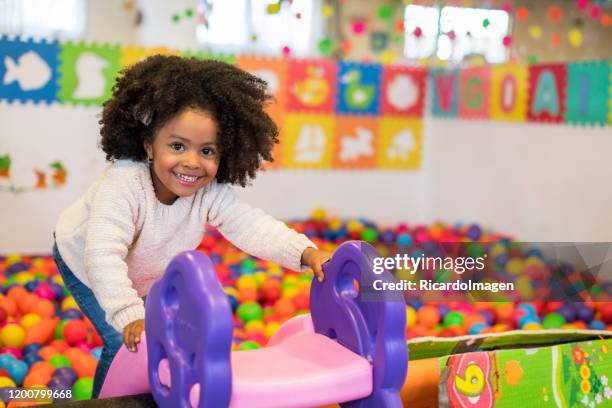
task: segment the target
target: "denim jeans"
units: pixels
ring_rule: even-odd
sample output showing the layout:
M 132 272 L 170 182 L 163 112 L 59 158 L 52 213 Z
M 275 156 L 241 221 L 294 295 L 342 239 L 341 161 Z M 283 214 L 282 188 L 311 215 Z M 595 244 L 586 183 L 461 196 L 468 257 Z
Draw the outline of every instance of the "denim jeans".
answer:
M 95 373 L 93 384 L 92 398 L 97 398 L 111 363 L 114 357 L 123 343 L 123 336 L 106 322 L 105 313 L 97 301 L 92 291 L 76 277 L 63 260 L 59 252 L 56 244 L 53 245 L 53 257 L 66 287 L 70 292 L 83 313 L 88 317 L 102 339 L 103 343 L 103 348 Z

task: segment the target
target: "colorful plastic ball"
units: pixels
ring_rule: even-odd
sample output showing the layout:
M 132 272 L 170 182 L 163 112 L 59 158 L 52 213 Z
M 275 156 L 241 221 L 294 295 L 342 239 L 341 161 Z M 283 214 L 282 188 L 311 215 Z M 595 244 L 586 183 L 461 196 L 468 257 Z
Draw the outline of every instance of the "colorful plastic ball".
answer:
M 48 346 L 44 346 L 38 351 L 38 355 L 44 359 L 46 361 L 47 361 L 52 357 L 60 353 L 53 347 Z
M 237 314 L 240 319 L 243 323 L 247 323 L 252 320 L 261 320 L 263 317 L 263 311 L 261 307 L 258 303 L 254 302 L 248 302 L 242 304 L 238 306 L 237 310 Z
M 38 352 L 39 349 L 43 347 L 41 344 L 37 343 L 32 343 L 27 345 L 22 349 L 22 353 L 25 355 Z
M 44 282 L 40 284 L 35 288 L 34 293 L 40 297 L 42 299 L 50 300 L 54 300 L 55 298 L 55 294 L 53 290 L 48 284 Z
M 20 325 L 26 330 L 32 326 L 36 324 L 41 321 L 41 316 L 38 315 L 34 313 L 28 313 L 22 317 L 20 321 Z
M 79 377 L 93 377 L 95 373 L 96 367 L 98 363 L 97 359 L 91 355 L 83 352 L 78 359 L 72 359 L 71 362 L 75 371 Z
M 37 385 L 43 385 L 48 383 L 51 378 L 51 373 L 44 371 L 33 371 L 31 370 L 26 376 L 23 381 L 23 387 L 30 388 Z
M 575 305 L 576 318 L 581 321 L 588 323 L 591 322 L 594 316 L 594 310 L 590 307 L 588 305 L 581 303 L 579 303 Z
M 411 235 L 407 233 L 402 233 L 397 235 L 397 244 L 401 246 L 410 246 L 413 244 L 413 240 Z
M 19 349 L 12 347 L 3 347 L 1 348 L 0 349 L 0 354 L 9 354 L 13 355 L 16 359 L 22 359 L 23 355 L 22 351 Z
M 83 321 L 75 319 L 73 319 L 66 322 L 64 326 L 62 331 L 64 340 L 70 345 L 74 345 L 84 340 L 87 333 L 87 327 Z
M 478 334 L 482 332 L 488 327 L 487 324 L 483 323 L 473 323 L 469 328 L 469 334 L 473 335 Z
M 91 354 L 93 356 L 98 360 L 100 359 L 102 351 L 102 347 L 96 347 L 92 349 Z
M 67 309 L 74 308 L 78 309 L 79 307 L 78 305 L 72 296 L 68 296 L 62 301 L 61 306 L 61 310 L 64 311 Z
M 65 320 L 76 319 L 81 319 L 83 318 L 83 314 L 79 309 L 71 308 L 62 312 L 61 317 L 62 320 L 67 319 Z
M 464 316 L 461 312 L 454 311 L 450 311 L 444 318 L 443 323 L 445 327 L 454 326 L 463 326 Z
M 295 312 L 295 306 L 291 300 L 283 298 L 281 298 L 274 303 L 274 310 L 276 314 L 280 317 L 287 318 L 291 317 Z
M 591 320 L 589 324 L 589 329 L 594 330 L 605 330 L 606 328 L 606 326 L 604 322 L 597 320 Z
M 235 312 L 235 311 L 239 305 L 239 303 L 237 299 L 234 295 L 228 295 L 228 300 L 230 304 L 232 311 Z
M 9 377 L 5 376 L 0 376 L 0 388 L 7 387 L 16 387 L 16 383 Z
M 78 376 L 74 369 L 70 367 L 64 366 L 65 367 L 60 367 L 56 369 L 53 373 L 53 377 L 61 377 L 66 379 L 70 384 L 70 387 L 78 378 Z
M 378 233 L 376 229 L 374 228 L 365 228 L 361 233 L 361 239 L 369 243 L 375 243 L 378 238 Z
M 80 378 L 73 384 L 72 388 L 73 400 L 87 400 L 91 399 L 92 392 L 93 388 L 93 378 L 89 377 L 83 377 L 85 378 Z
M 24 354 L 23 361 L 30 366 L 31 366 L 37 362 L 42 361 L 44 360 L 36 353 L 30 353 L 25 355 Z
M 417 314 L 415 310 L 411 307 L 410 306 L 406 306 L 406 323 L 407 327 L 412 327 L 416 324 L 417 320 Z
M 576 320 L 576 311 L 572 305 L 568 303 L 567 303 L 557 310 L 557 313 L 564 317 L 565 322 L 572 322 Z
M 55 339 L 64 339 L 64 336 L 63 331 L 65 324 L 70 320 L 61 320 L 57 325 L 55 329 Z
M 10 377 L 14 380 L 16 384 L 21 385 L 27 373 L 28 373 L 29 367 L 24 361 L 19 360 L 15 360 L 6 365 L 4 368 L 10 375 Z
M 57 368 L 70 366 L 71 364 L 70 360 L 62 354 L 58 354 L 53 356 L 48 360 L 51 364 Z
M 0 330 L 0 339 L 3 345 L 10 347 L 21 348 L 24 343 L 26 333 L 22 327 L 16 324 L 8 324 L 1 329 Z
M 437 308 L 433 306 L 426 305 L 421 307 L 417 311 L 417 318 L 419 324 L 427 328 L 432 328 L 436 326 L 440 321 L 440 315 Z
M 238 350 L 242 351 L 243 350 L 253 350 L 261 348 L 259 344 L 253 341 L 244 341 L 238 346 Z
M 543 320 L 542 325 L 545 329 L 556 329 L 560 328 L 564 325 L 566 324 L 565 318 L 560 314 L 555 312 L 553 312 L 545 316 Z
M 47 384 L 48 387 L 53 390 L 66 390 L 71 388 L 73 384 L 67 379 L 63 377 L 53 376 L 49 381 Z

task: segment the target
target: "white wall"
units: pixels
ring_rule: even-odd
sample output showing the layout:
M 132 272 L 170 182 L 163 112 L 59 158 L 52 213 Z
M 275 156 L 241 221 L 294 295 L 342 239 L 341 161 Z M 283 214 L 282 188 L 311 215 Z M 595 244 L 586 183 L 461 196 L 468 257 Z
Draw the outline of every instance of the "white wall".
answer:
M 363 216 L 382 223 L 450 221 L 475 222 L 525 241 L 612 241 L 612 161 L 608 159 L 612 148 L 612 128 L 595 128 L 532 124 L 514 124 L 494 122 L 429 119 L 425 121 L 425 158 L 422 170 L 417 172 L 385 171 L 310 171 L 278 170 L 261 173 L 250 187 L 240 193 L 245 200 L 282 219 L 307 217 L 314 207 L 322 206 L 335 215 L 353 217 Z M 105 165 L 103 154 L 97 147 L 98 137 L 97 115 L 99 108 L 10 104 L 0 101 L 0 152 L 9 152 L 14 160 L 12 170 L 14 181 L 26 186 L 34 182 L 33 167 L 45 167 L 50 160 L 61 160 L 68 171 L 68 184 L 63 188 L 19 194 L 0 192 L 0 253 L 49 253 L 52 241 L 51 234 L 60 211 L 79 197 L 98 176 Z

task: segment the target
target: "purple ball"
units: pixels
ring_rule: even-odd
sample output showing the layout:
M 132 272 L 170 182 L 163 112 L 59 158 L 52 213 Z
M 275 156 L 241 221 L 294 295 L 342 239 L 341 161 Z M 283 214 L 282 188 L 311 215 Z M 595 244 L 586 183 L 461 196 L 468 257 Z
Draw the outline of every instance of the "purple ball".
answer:
M 492 313 L 486 310 L 483 310 L 479 312 L 480 314 L 485 320 L 488 326 L 494 325 L 493 324 L 495 319 Z
M 576 312 L 576 317 L 577 319 L 585 322 L 586 323 L 590 323 L 593 319 L 594 315 L 594 311 L 590 307 L 583 303 L 578 303 L 575 308 Z
M 77 309 L 73 308 L 68 308 L 70 309 L 67 309 L 62 313 L 61 318 L 62 320 L 67 319 L 82 319 L 83 315 L 81 311 Z
M 74 382 L 78 379 L 78 376 L 74 369 L 70 367 L 60 367 L 55 370 L 53 374 L 53 378 L 60 378 L 64 380 L 65 382 L 69 384 L 68 388 L 69 387 L 71 387 Z
M 467 237 L 474 241 L 477 241 L 482 236 L 482 232 L 481 228 L 477 225 L 476 224 L 472 224 L 468 229 L 467 233 Z
M 571 304 L 567 303 L 565 303 L 562 307 L 557 310 L 557 313 L 561 314 L 564 318 L 566 322 L 574 322 L 576 319 L 576 312 L 574 308 Z
M 450 311 L 450 307 L 446 304 L 437 304 L 436 307 L 440 315 L 440 320 L 444 319 L 444 318 Z

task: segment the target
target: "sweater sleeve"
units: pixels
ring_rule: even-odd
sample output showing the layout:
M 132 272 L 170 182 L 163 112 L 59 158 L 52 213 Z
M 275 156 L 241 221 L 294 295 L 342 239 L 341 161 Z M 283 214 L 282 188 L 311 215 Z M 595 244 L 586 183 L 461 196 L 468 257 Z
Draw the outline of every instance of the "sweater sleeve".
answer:
M 144 318 L 144 305 L 128 276 L 128 269 L 126 261 L 128 250 L 135 236 L 138 202 L 134 185 L 135 180 L 116 168 L 111 168 L 103 178 L 92 201 L 84 251 L 85 269 L 93 293 L 105 313 L 107 322 L 120 333 L 127 324 L 135 320 Z
M 302 271 L 306 269 L 301 266 L 301 256 L 304 250 L 308 247 L 316 248 L 316 245 L 305 236 L 288 227 L 283 223 L 266 214 L 262 210 L 254 208 L 239 200 L 234 190 L 227 185 L 218 184 L 216 193 L 210 206 L 208 214 L 208 223 L 217 228 L 229 241 L 242 250 L 254 256 L 277 263 L 284 267 L 297 271 Z

